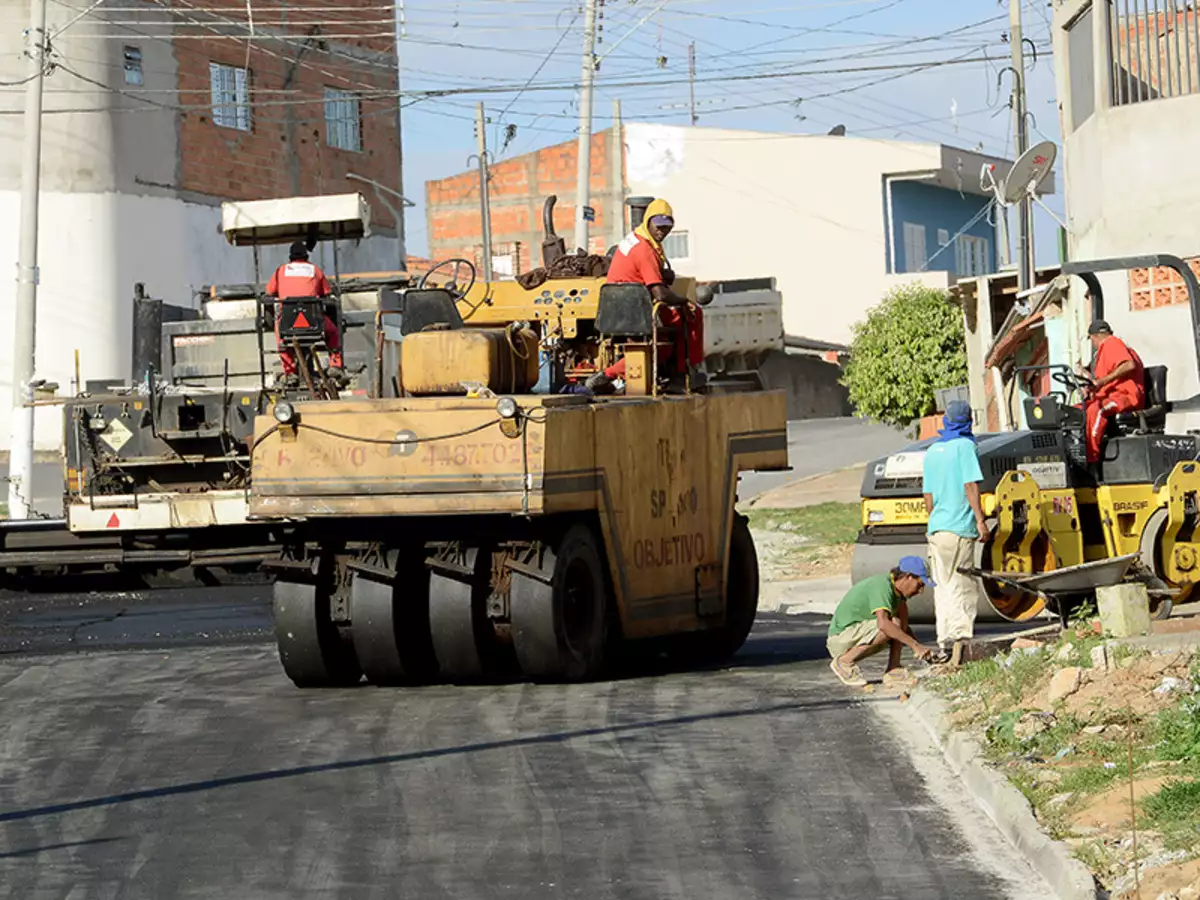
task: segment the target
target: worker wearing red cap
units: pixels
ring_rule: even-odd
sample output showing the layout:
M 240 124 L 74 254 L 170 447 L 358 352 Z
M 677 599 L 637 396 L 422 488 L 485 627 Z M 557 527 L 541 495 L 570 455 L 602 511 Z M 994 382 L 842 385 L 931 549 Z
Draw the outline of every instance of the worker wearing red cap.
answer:
M 1087 461 L 1091 463 L 1099 463 L 1104 433 L 1111 418 L 1119 413 L 1143 409 L 1145 404 L 1144 381 L 1144 368 L 1140 357 L 1120 339 L 1114 336 L 1108 322 L 1096 319 L 1090 326 L 1088 333 L 1096 355 L 1085 396 Z
M 308 260 L 308 248 L 302 240 L 291 244 L 289 252 L 289 262 L 278 267 L 267 284 L 266 293 L 280 300 L 302 298 L 324 298 L 332 293 L 330 283 L 322 270 Z M 329 364 L 328 375 L 336 380 L 343 377 L 343 360 L 340 344 L 340 334 L 335 322 L 327 314 L 324 318 L 324 329 L 326 344 L 329 351 Z M 279 346 L 279 355 L 285 378 L 297 375 L 297 366 L 294 351 Z M 275 328 L 276 337 L 279 342 L 279 328 L 280 310 L 277 304 Z
M 662 346 L 657 349 L 660 367 L 674 356 L 678 372 L 700 365 L 704 362 L 703 319 L 699 307 L 674 294 L 668 285 L 674 278 L 661 243 L 674 227 L 673 210 L 666 200 L 656 199 L 647 207 L 642 223 L 617 246 L 607 276 L 607 284 L 645 284 L 655 302 L 663 304 L 659 310 L 659 321 L 665 327 L 678 329 L 674 346 Z M 625 377 L 626 361 L 622 359 L 613 365 L 589 378 L 585 386 L 596 393 L 610 393 L 614 379 Z

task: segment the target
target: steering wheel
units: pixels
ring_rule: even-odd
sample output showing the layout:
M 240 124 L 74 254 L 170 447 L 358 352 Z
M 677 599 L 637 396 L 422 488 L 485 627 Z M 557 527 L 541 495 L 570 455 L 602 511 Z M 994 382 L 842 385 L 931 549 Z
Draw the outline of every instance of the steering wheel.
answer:
M 456 300 L 461 300 L 469 293 L 476 281 L 476 267 L 471 261 L 461 258 L 450 258 L 437 263 L 424 274 L 418 284 L 418 289 L 424 289 L 431 286 L 436 287 L 440 286 L 455 295 Z M 440 285 L 435 284 L 431 285 L 431 278 L 438 270 L 453 266 L 451 277 Z M 460 287 L 460 274 L 464 266 L 469 271 L 470 277 L 465 287 Z
M 1090 386 L 1073 373 L 1069 371 L 1058 370 L 1051 372 L 1051 379 L 1065 386 L 1070 391 L 1084 391 Z

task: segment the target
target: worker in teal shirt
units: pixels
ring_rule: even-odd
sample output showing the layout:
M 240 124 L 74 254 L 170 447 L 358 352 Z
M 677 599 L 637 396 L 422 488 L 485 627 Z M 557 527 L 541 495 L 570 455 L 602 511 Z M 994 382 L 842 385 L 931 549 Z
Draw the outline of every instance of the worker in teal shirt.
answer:
M 828 630 L 827 649 L 832 658 L 830 666 L 835 675 L 847 686 L 863 686 L 868 683 L 858 666 L 858 661 L 881 651 L 886 646 L 890 649 L 885 677 L 900 670 L 901 647 L 907 646 L 922 660 L 932 655 L 932 651 L 916 640 L 909 626 L 907 600 L 922 592 L 925 586 L 932 583 L 925 561 L 917 556 L 902 557 L 891 572 L 869 577 L 855 584 L 837 606 Z
M 935 661 L 950 660 L 954 643 L 972 639 L 979 589 L 974 577 L 960 573 L 959 568 L 975 566 L 975 543 L 988 541 L 990 533 L 982 508 L 980 486 L 983 479 L 972 429 L 972 413 L 969 403 L 954 401 L 947 405 L 941 437 L 925 452 L 922 489 L 928 515 L 927 540 L 931 572 L 935 582 L 934 601 L 939 651 Z

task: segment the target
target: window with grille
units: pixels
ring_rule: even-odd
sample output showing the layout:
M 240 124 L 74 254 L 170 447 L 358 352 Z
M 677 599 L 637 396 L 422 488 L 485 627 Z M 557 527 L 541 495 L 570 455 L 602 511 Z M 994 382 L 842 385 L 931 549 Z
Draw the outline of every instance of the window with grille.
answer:
M 326 87 L 325 98 L 326 141 L 329 146 L 348 151 L 362 151 L 361 136 L 360 102 L 358 97 L 351 92 Z
M 991 273 L 991 264 L 990 241 L 985 238 L 963 235 L 959 235 L 956 244 L 956 272 L 959 277 L 980 277 Z
M 143 84 L 142 54 L 139 47 L 126 45 L 123 50 L 124 80 L 125 84 L 139 86 Z
M 212 62 L 210 66 L 213 123 L 219 126 L 245 131 L 251 131 L 251 116 L 249 92 L 249 72 L 245 69 Z
M 690 258 L 689 233 L 686 229 L 670 233 L 662 242 L 663 250 L 668 260 L 685 260 Z

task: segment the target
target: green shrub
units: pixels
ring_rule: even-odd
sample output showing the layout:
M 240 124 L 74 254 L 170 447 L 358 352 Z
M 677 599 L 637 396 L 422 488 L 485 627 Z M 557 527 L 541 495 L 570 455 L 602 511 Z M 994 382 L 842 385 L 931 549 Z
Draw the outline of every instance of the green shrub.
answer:
M 915 284 L 895 288 L 855 326 L 850 355 L 842 382 L 848 389 L 850 400 L 859 415 L 898 427 L 907 427 L 913 420 L 934 412 L 935 390 L 965 384 L 968 376 L 963 319 L 960 309 L 949 301 L 945 292 Z

